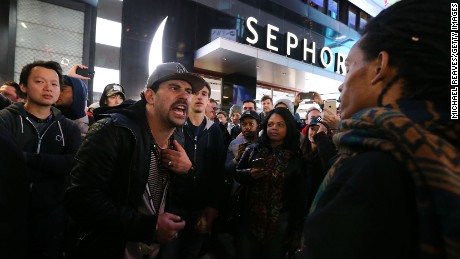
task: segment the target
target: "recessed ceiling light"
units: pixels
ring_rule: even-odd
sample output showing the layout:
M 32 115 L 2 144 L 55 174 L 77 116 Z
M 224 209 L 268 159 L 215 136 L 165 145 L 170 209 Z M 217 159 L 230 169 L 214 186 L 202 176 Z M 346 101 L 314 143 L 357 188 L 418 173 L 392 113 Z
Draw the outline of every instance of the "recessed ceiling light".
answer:
M 282 75 L 286 75 L 286 73 L 284 72 L 282 72 Z
M 225 57 L 223 57 L 223 61 L 227 61 L 227 58 Z

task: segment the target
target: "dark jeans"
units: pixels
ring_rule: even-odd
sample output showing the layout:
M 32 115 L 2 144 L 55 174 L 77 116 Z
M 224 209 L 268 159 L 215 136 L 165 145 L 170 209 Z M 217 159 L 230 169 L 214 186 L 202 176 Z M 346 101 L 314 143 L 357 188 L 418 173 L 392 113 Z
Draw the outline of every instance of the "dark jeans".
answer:
M 266 238 L 263 240 L 258 240 L 251 232 L 250 227 L 244 219 L 242 221 L 237 233 L 236 240 L 236 252 L 237 250 L 236 258 L 241 259 L 282 259 L 286 257 L 287 247 L 285 243 L 287 239 L 287 233 L 288 213 L 280 214 L 280 219 L 279 223 L 278 228 L 274 234 L 270 238 Z
M 29 249 L 28 253 L 30 258 L 38 258 L 57 259 L 63 257 L 63 251 L 64 237 L 67 221 L 67 215 L 63 207 L 60 206 L 56 208 L 37 211 L 31 210 L 29 214 Z

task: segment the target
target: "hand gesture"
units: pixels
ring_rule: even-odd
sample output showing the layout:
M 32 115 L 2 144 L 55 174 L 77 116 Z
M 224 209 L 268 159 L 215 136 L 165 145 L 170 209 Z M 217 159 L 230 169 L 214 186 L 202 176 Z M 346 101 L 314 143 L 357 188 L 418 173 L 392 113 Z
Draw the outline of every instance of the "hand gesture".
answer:
M 296 94 L 294 100 L 294 105 L 296 106 L 300 104 L 302 100 L 301 101 L 300 96 L 301 92 L 300 92 Z
M 247 143 L 243 143 L 239 145 L 238 148 L 237 154 L 235 158 L 236 161 L 239 161 L 240 160 L 243 153 L 247 146 Z
M 332 129 L 337 129 L 340 119 L 338 115 L 334 114 L 331 110 L 326 109 L 324 110 L 323 111 L 323 116 L 322 118 L 325 123 Z
M 316 92 L 314 92 L 314 94 L 313 101 L 318 104 L 323 104 L 323 101 L 320 94 Z
M 328 134 L 328 130 L 326 126 L 322 123 L 318 123 L 319 127 L 318 132 L 317 130 L 316 134 L 322 132 L 323 132 L 327 135 Z
M 181 217 L 167 212 L 166 212 L 159 215 L 157 221 L 155 237 L 155 241 L 161 244 L 165 244 L 177 237 L 178 231 L 184 228 L 186 224 L 184 220 L 181 220 Z
M 191 169 L 192 165 L 192 163 L 189 158 L 186 152 L 180 144 L 175 140 L 174 140 L 173 144 L 176 150 L 173 150 L 169 149 L 161 150 L 161 156 L 162 164 L 171 171 L 178 174 L 185 174 Z
M 70 69 L 67 73 L 67 75 L 72 77 L 86 80 L 90 80 L 92 78 L 82 76 L 77 74 L 76 71 L 77 68 L 79 67 L 85 69 L 89 68 L 88 67 L 81 64 L 77 64 L 70 68 Z
M 265 169 L 261 168 L 252 168 L 250 172 L 250 173 L 252 177 L 252 178 L 257 179 L 258 179 L 264 176 L 266 173 Z
M 214 219 L 217 218 L 218 214 L 218 210 L 212 207 L 206 207 L 203 212 L 203 213 L 198 220 L 197 225 L 196 223 L 195 229 L 200 233 L 209 233 L 211 230 Z

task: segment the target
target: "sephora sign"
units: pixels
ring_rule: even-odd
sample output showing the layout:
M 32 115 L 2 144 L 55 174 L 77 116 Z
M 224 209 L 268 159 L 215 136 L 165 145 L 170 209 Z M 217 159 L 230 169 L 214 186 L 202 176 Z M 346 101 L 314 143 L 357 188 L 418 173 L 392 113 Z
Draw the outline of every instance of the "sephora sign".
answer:
M 284 55 L 288 57 L 312 64 L 318 64 L 324 68 L 328 68 L 334 65 L 334 72 L 340 74 L 345 75 L 345 60 L 346 56 L 341 53 L 336 53 L 335 56 L 329 47 L 324 47 L 318 50 L 316 48 L 316 42 L 308 42 L 307 39 L 299 39 L 295 34 L 288 32 L 283 35 L 279 34 L 279 28 L 273 25 L 269 24 L 263 29 L 257 26 L 258 20 L 253 17 L 249 17 L 246 21 L 246 27 L 249 34 L 245 39 L 247 43 Z M 259 35 L 263 35 L 265 39 L 261 43 Z

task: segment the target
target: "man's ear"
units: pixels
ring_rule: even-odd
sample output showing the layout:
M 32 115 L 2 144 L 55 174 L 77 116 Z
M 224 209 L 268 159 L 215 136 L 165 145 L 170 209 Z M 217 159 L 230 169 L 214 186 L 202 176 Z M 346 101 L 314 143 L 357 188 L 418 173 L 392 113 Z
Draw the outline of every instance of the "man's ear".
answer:
M 374 76 L 371 81 L 371 84 L 375 84 L 385 79 L 385 78 L 392 78 L 392 75 L 389 77 L 390 73 L 391 73 L 395 72 L 389 67 L 389 54 L 385 51 L 381 51 L 374 62 L 374 70 L 373 72 Z
M 20 83 L 22 84 L 19 84 L 20 88 L 23 93 L 27 94 L 27 88 L 24 84 Z
M 147 88 L 144 92 L 144 96 L 145 98 L 147 103 L 150 104 L 154 104 L 154 101 L 156 93 L 150 88 Z

